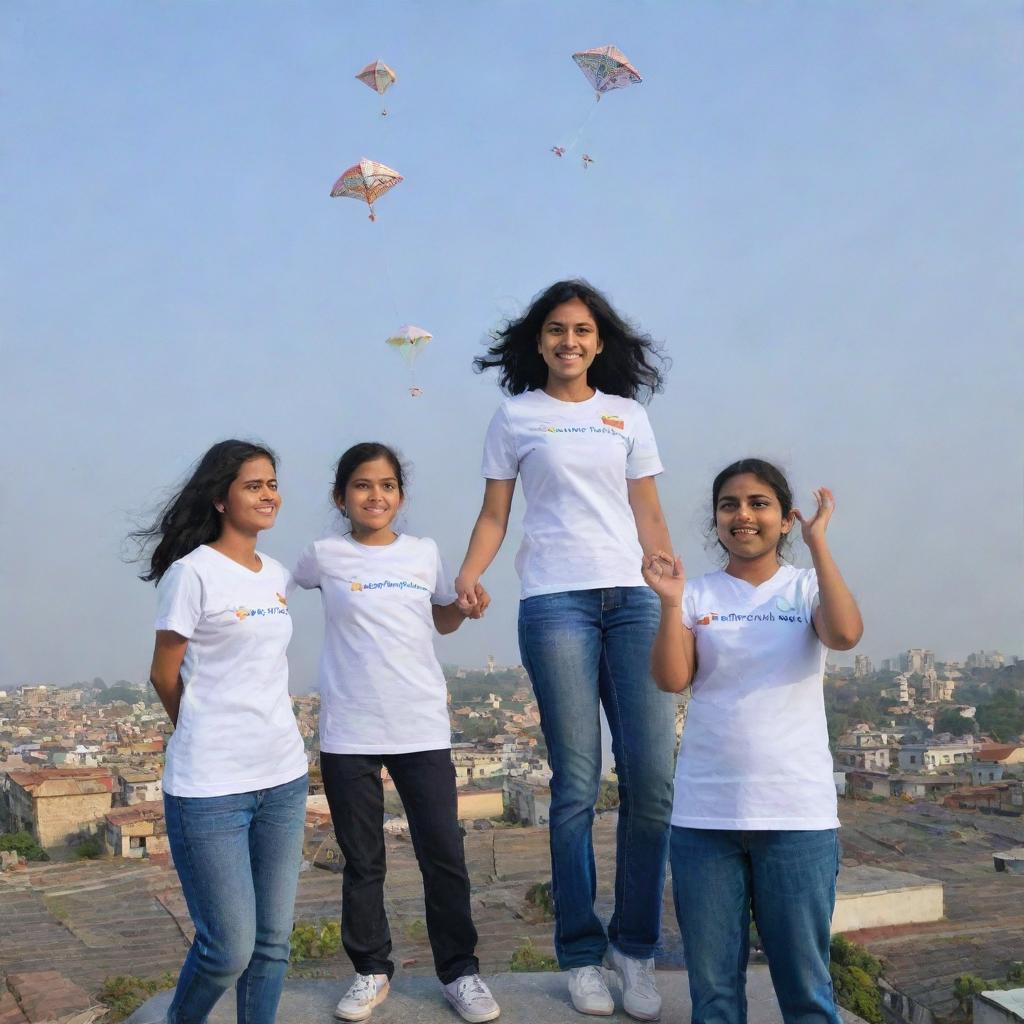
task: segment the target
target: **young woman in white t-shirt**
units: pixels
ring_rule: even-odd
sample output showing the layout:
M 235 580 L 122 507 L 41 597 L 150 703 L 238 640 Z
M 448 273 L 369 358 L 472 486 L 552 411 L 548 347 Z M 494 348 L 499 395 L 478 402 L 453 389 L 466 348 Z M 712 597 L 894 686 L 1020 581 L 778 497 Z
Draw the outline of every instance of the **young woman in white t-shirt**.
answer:
M 336 1007 L 335 1016 L 344 1021 L 364 1021 L 387 995 L 394 968 L 390 933 L 384 905 L 385 855 L 381 768 L 386 768 L 402 800 L 424 884 L 427 929 L 437 973 L 449 1004 L 468 1022 L 486 1022 L 498 1017 L 500 1010 L 479 974 L 469 883 L 458 816 L 445 680 L 433 647 L 434 632 L 453 633 L 467 617 L 480 618 L 490 600 L 482 587 L 475 590 L 473 607 L 460 606 L 434 540 L 396 533 L 392 526 L 404 498 L 403 468 L 395 452 L 380 443 L 362 443 L 349 448 L 338 461 L 332 500 L 350 523 L 351 531 L 314 541 L 301 555 L 293 574 L 300 587 L 321 589 L 326 633 L 320 665 L 320 757 L 322 774 L 336 836 L 343 853 L 342 942 L 357 971 L 355 979 Z
M 211 447 L 153 525 L 135 536 L 155 545 L 144 580 L 157 582 L 156 639 L 150 678 L 175 729 L 167 745 L 163 790 L 168 840 L 196 934 L 185 959 L 167 1015 L 168 1024 L 202 1023 L 226 988 L 235 986 L 240 1024 L 273 1024 L 288 964 L 295 892 L 301 859 L 308 782 L 306 754 L 290 704 L 286 650 L 292 633 L 286 600 L 291 576 L 281 564 L 255 549 L 259 532 L 273 527 L 280 505 L 275 456 L 266 446 L 229 439 Z
M 522 583 L 519 616 L 519 647 L 536 695 L 551 769 L 550 835 L 556 951 L 561 968 L 569 971 L 570 998 L 579 1012 L 606 1016 L 614 1009 L 601 964 L 620 975 L 625 1010 L 639 1020 L 657 1020 L 661 1003 L 654 981 L 653 955 L 659 940 L 669 832 L 674 734 L 674 701 L 651 684 L 649 669 L 650 648 L 658 625 L 658 604 L 639 571 L 642 554 L 671 548 L 654 478 L 663 470 L 647 415 L 636 399 L 660 390 L 662 379 L 654 343 L 622 319 L 601 294 L 584 281 L 562 281 L 540 294 L 523 316 L 506 324 L 475 368 L 497 367 L 507 398 L 495 413 L 487 432 L 483 461 L 485 497 L 455 587 L 462 600 L 472 606 L 474 588 L 505 539 L 516 478 L 521 478 L 527 506 L 516 564 Z M 615 905 L 607 930 L 595 912 L 596 876 L 591 832 L 602 767 L 600 709 L 603 705 L 610 727 L 620 798 L 616 852 Z
M 671 851 L 675 906 L 683 938 L 695 1022 L 742 1024 L 746 1018 L 745 977 L 752 912 L 768 962 L 785 1024 L 840 1024 L 829 972 L 830 927 L 839 861 L 837 805 L 822 688 L 826 649 L 849 650 L 859 642 L 863 630 L 859 610 L 830 553 L 825 534 L 836 504 L 828 488 L 814 491 L 817 509 L 807 518 L 794 508 L 790 486 L 778 468 L 760 459 L 743 459 L 725 468 L 712 486 L 713 527 L 728 560 L 724 569 L 686 583 L 681 560 L 661 551 L 644 559 L 644 576 L 662 602 L 661 622 L 653 650 L 652 670 L 659 687 L 672 693 L 693 686 L 676 772 Z M 783 544 L 798 521 L 815 568 L 798 569 L 782 561 Z

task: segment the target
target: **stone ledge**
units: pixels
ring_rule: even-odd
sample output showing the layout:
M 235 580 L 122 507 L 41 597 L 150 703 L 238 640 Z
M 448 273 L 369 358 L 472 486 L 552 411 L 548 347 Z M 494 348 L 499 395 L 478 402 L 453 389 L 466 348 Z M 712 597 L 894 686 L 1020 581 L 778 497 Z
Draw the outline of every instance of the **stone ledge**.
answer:
M 501 1021 L 511 1024 L 578 1024 L 587 1019 L 576 1012 L 569 1001 L 564 973 L 495 974 L 485 978 L 502 1008 Z M 460 1018 L 446 1005 L 437 980 L 398 973 L 393 981 L 391 995 L 372 1013 L 371 1024 L 458 1024 Z M 283 1024 L 330 1024 L 334 1007 L 348 981 L 342 983 L 318 981 L 288 981 L 276 1018 Z M 751 967 L 748 973 L 748 1024 L 781 1024 L 781 1016 L 766 967 Z M 664 1000 L 663 1021 L 677 1022 L 690 1020 L 690 1003 L 686 972 L 664 971 L 658 973 L 658 986 Z M 172 993 L 165 992 L 153 997 L 127 1020 L 127 1024 L 162 1024 Z M 210 1024 L 235 1024 L 234 994 L 227 993 L 208 1018 Z M 616 984 L 611 985 L 618 1009 L 615 1015 L 600 1019 L 621 1024 L 633 1020 L 623 1013 Z M 865 1024 L 860 1018 L 843 1010 L 845 1024 Z

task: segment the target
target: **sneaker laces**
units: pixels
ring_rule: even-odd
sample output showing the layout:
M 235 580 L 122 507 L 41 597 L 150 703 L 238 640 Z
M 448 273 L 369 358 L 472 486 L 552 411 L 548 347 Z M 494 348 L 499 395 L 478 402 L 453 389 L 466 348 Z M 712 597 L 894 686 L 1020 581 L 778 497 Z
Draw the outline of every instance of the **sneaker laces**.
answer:
M 356 978 L 346 993 L 344 998 L 348 999 L 361 1000 L 374 996 L 376 992 L 376 978 L 372 975 L 367 975 L 357 974 Z
M 469 1004 L 482 1000 L 492 1001 L 493 997 L 478 974 L 461 978 L 457 991 L 459 999 Z
M 626 965 L 625 973 L 628 973 L 630 986 L 639 994 L 653 998 L 657 998 L 658 994 L 654 978 L 654 959 L 641 960 L 629 957 L 622 957 Z
M 579 969 L 576 976 L 577 986 L 581 995 L 594 994 L 606 995 L 607 987 L 599 968 L 595 966 L 587 966 Z

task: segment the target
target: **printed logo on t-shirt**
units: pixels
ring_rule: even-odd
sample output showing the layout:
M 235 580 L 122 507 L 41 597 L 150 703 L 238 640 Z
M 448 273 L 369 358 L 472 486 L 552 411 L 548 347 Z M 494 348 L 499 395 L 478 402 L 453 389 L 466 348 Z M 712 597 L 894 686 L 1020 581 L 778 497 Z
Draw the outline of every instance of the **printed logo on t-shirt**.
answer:
M 283 607 L 287 607 L 287 600 L 280 592 L 275 592 L 277 600 Z
M 248 608 L 244 606 L 239 606 L 234 610 L 234 614 L 240 622 L 251 617 L 262 617 L 276 615 L 289 615 L 288 611 L 286 607 L 281 605 L 262 608 Z M 286 604 L 280 594 L 276 594 L 278 600 Z
M 796 615 L 796 608 L 784 598 L 778 597 L 775 602 L 778 614 L 770 610 L 766 612 L 728 613 L 707 612 L 695 618 L 695 626 L 707 626 L 717 622 L 727 623 L 754 622 L 789 622 L 802 624 L 806 621 L 803 615 Z
M 582 425 L 558 426 L 547 424 L 540 424 L 532 428 L 536 432 L 560 435 L 587 435 L 602 434 L 623 437 L 624 423 L 620 418 L 613 417 L 602 417 L 602 426 Z
M 412 590 L 430 593 L 429 588 L 416 582 L 405 580 L 379 580 L 381 581 L 365 582 L 351 581 L 351 591 L 355 592 L 378 591 L 396 591 Z

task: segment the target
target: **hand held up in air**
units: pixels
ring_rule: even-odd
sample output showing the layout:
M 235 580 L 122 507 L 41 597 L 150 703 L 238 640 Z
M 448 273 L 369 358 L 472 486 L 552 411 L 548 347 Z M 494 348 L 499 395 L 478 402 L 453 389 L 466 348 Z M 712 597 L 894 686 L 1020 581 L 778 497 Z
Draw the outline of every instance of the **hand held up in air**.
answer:
M 835 508 L 835 499 L 830 489 L 823 487 L 812 491 L 816 502 L 816 508 L 814 513 L 810 518 L 806 518 L 799 510 L 794 508 L 793 514 L 801 526 L 801 533 L 804 543 L 810 548 L 816 544 L 824 542 L 827 527 Z
M 658 595 L 664 605 L 681 606 L 683 592 L 685 585 L 685 573 L 681 557 L 671 555 L 659 550 L 649 555 L 644 556 L 641 567 L 643 577 L 648 586 Z

